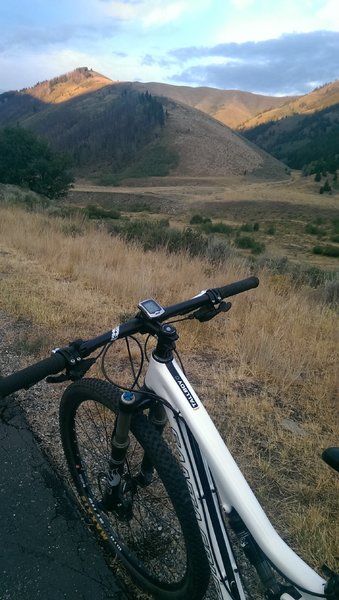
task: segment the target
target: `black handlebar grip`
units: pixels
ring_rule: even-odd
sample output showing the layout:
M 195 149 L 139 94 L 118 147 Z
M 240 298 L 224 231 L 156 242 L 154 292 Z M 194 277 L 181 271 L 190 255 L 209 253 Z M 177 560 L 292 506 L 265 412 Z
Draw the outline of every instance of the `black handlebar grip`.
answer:
M 248 290 L 254 288 L 258 287 L 259 283 L 259 279 L 253 276 L 237 282 L 232 283 L 220 288 L 215 289 L 219 293 L 222 298 L 227 298 L 243 292 Z
M 56 353 L 47 358 L 33 365 L 23 369 L 8 376 L 0 379 L 0 397 L 5 397 L 20 389 L 28 389 L 29 387 L 42 380 L 49 375 L 56 374 L 63 370 L 65 367 L 66 362 L 64 357 L 60 353 Z

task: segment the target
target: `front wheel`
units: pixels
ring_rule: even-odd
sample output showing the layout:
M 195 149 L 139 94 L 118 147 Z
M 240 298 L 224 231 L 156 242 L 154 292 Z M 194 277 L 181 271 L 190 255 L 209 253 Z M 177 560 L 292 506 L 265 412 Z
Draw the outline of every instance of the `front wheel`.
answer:
M 92 379 L 84 379 L 69 386 L 64 393 L 60 405 L 60 427 L 63 446 L 68 466 L 82 504 L 94 525 L 97 533 L 110 553 L 119 556 L 138 585 L 160 600 L 202 600 L 209 582 L 209 567 L 186 482 L 179 465 L 162 437 L 143 414 L 136 414 L 132 419 L 129 444 L 122 477 L 123 500 L 130 506 L 129 514 L 119 514 L 113 510 L 108 510 L 103 501 L 109 469 L 112 437 L 121 391 L 104 381 Z M 145 482 L 140 467 L 145 455 L 154 468 L 152 477 Z

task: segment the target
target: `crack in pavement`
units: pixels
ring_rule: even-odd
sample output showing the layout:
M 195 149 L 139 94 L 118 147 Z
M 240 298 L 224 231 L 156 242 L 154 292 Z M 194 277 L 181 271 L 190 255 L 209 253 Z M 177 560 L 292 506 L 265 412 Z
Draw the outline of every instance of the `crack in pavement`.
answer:
M 1 600 L 77 600 L 125 600 L 129 597 L 107 565 L 98 545 L 80 517 L 66 489 L 32 435 L 15 399 L 1 400 L 0 435 L 0 460 L 1 468 L 0 491 L 0 566 L 0 596 Z

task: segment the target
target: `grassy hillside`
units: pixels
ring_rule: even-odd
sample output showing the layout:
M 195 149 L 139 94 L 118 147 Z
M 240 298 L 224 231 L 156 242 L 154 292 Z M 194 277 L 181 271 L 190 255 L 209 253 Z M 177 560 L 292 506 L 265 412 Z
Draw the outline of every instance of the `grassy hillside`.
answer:
M 282 106 L 286 103 L 296 99 L 296 97 L 283 97 L 265 96 L 244 91 L 236 90 L 225 90 L 203 87 L 176 86 L 162 83 L 148 82 L 150 83 L 134 83 L 132 86 L 141 91 L 149 90 L 154 95 L 171 99 L 202 111 L 228 126 L 235 129 L 241 124 L 257 115 L 259 115 L 265 111 L 273 110 Z
M 268 111 L 248 121 L 243 125 L 241 130 L 244 136 L 294 169 L 301 169 L 305 168 L 306 172 L 319 173 L 328 171 L 334 173 L 339 167 L 339 80 L 312 92 L 305 96 L 272 111 Z
M 315 112 L 310 115 L 296 115 L 277 121 L 269 122 L 242 132 L 247 138 L 294 169 L 304 169 L 308 172 L 315 173 L 322 173 L 327 171 L 334 173 L 339 167 L 339 103 L 321 111 Z
M 184 176 L 222 176 L 254 172 L 263 177 L 280 178 L 284 176 L 284 166 L 250 144 L 245 139 L 214 119 L 200 111 L 164 97 L 160 99 L 149 93 L 146 85 L 142 87 L 128 83 L 114 83 L 94 72 L 84 68 L 39 84 L 29 89 L 0 95 L 0 126 L 20 124 L 47 138 L 54 149 L 69 152 L 74 160 L 78 173 L 90 176 L 104 175 L 106 181 L 116 182 L 125 177 L 165 175 L 169 173 Z
M 34 87 L 21 89 L 20 93 L 26 93 L 42 102 L 50 104 L 61 103 L 87 93 L 93 92 L 113 83 L 112 80 L 86 67 L 80 67 L 69 73 L 38 83 Z
M 338 512 L 338 483 L 334 475 L 320 460 L 321 449 L 337 443 L 337 317 L 334 311 L 321 301 L 316 302 L 308 287 L 296 285 L 289 276 L 256 269 L 261 281 L 259 289 L 233 299 L 233 311 L 207 324 L 185 323 L 180 326 L 181 339 L 178 348 L 188 368 L 188 372 L 239 463 L 278 529 L 309 562 L 318 568 L 325 562 L 335 569 L 336 539 L 332 516 Z M 56 212 L 23 213 L 21 209 L 6 203 L 6 194 L 1 207 L 0 231 L 1 235 L 0 267 L 3 274 L 0 295 L 0 309 L 33 326 L 21 336 L 19 322 L 14 342 L 22 351 L 22 365 L 32 360 L 32 350 L 43 356 L 49 348 L 78 336 L 86 337 L 102 332 L 134 313 L 139 298 L 153 296 L 166 305 L 193 295 L 200 290 L 242 278 L 252 271 L 248 263 L 235 257 L 212 262 L 202 257 L 158 249 L 144 253 L 137 242 L 126 243 L 118 236 L 111 236 L 102 224 L 98 227 L 87 219 L 57 216 Z M 43 440 L 55 439 L 56 426 L 56 401 L 48 409 L 48 419 L 25 402 L 30 418 Z M 124 359 L 123 348 L 117 347 L 111 359 L 114 376 L 118 378 Z M 42 386 L 44 402 L 49 392 Z
M 72 72 L 38 84 L 32 88 L 0 95 L 0 125 L 15 126 L 19 123 L 23 127 L 30 129 L 48 140 L 54 150 L 66 152 L 72 157 L 76 172 L 106 171 L 116 173 L 133 161 L 138 151 L 157 140 L 165 122 L 165 116 L 162 104 L 147 92 L 143 93 L 118 85 L 114 86 L 112 81 L 86 68 L 80 68 Z M 158 174 L 156 168 L 152 175 Z M 165 160 L 165 171 L 168 166 Z
M 289 99 L 282 105 L 271 110 L 267 110 L 247 121 L 242 124 L 242 129 L 250 129 L 264 123 L 274 121 L 278 121 L 287 117 L 291 117 L 296 114 L 301 115 L 308 115 L 331 107 L 339 104 L 339 80 L 324 85 L 315 89 L 306 95 Z

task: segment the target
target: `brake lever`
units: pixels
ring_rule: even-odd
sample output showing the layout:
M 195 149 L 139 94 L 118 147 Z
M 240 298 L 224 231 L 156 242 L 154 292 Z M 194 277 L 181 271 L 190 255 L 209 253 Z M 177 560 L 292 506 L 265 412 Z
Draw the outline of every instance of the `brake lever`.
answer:
M 69 380 L 76 381 L 82 378 L 96 361 L 96 358 L 92 357 L 94 358 L 83 359 L 80 361 L 73 367 L 67 369 L 66 373 L 54 376 L 48 376 L 45 381 L 48 383 L 60 383 Z
M 220 302 L 220 304 L 216 307 L 209 308 L 203 307 L 191 314 L 191 318 L 197 319 L 200 322 L 205 322 L 210 320 L 222 312 L 227 312 L 231 309 L 232 305 L 230 302 Z

